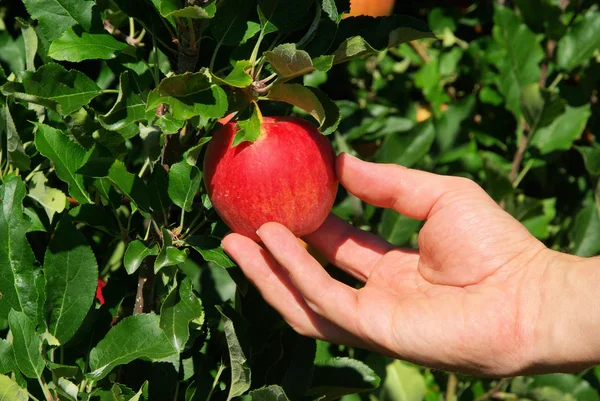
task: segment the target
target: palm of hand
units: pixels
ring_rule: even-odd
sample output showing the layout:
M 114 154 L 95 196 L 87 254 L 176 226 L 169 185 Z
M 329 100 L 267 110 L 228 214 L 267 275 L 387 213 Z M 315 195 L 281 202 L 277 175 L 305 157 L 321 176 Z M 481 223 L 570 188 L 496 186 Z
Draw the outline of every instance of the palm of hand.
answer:
M 363 289 L 359 291 L 358 311 L 360 330 L 370 343 L 385 347 L 384 352 L 398 355 L 397 350 L 403 350 L 401 357 L 441 368 L 451 367 L 457 370 L 498 373 L 521 357 L 523 349 L 529 348 L 523 343 L 532 337 L 518 315 L 525 313 L 520 306 L 535 301 L 536 293 L 522 284 L 530 282 L 531 275 L 540 275 L 541 271 L 527 271 L 521 267 L 545 247 L 531 237 L 523 227 L 498 207 L 477 188 L 473 188 L 474 194 L 469 191 L 453 194 L 434 209 L 419 234 L 419 253 L 408 253 L 400 249 L 391 249 L 375 264 Z M 423 359 L 422 355 L 435 354 L 427 349 L 436 349 L 435 358 Z M 488 213 L 472 213 L 473 210 L 488 210 Z
M 390 207 L 409 217 L 428 221 L 419 233 L 419 252 L 395 248 L 376 236 L 356 229 L 332 215 L 320 229 L 304 239 L 334 264 L 365 283 L 363 288 L 356 290 L 332 279 L 284 227 L 274 223 L 265 224 L 258 232 L 265 249 L 244 237 L 234 234 L 224 240 L 223 245 L 268 302 L 275 307 L 295 330 L 304 335 L 366 348 L 424 365 L 467 372 L 504 374 L 527 368 L 526 342 L 533 338 L 528 320 L 534 319 L 541 289 L 522 284 L 536 282 L 543 270 L 521 268 L 547 249 L 470 180 L 437 176 L 393 166 L 371 165 L 343 157 L 337 160 L 338 177 L 347 190 L 365 201 L 380 207 Z

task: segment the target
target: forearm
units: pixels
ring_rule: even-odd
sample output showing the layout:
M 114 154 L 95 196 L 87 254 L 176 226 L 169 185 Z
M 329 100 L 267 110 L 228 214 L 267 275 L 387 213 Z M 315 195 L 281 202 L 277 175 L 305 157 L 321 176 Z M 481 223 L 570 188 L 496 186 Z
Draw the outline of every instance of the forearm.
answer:
M 540 310 L 536 335 L 538 342 L 536 354 L 535 369 L 536 373 L 551 372 L 576 372 L 600 364 L 600 257 L 585 259 L 555 252 L 550 256 L 544 276 L 542 293 L 540 301 Z

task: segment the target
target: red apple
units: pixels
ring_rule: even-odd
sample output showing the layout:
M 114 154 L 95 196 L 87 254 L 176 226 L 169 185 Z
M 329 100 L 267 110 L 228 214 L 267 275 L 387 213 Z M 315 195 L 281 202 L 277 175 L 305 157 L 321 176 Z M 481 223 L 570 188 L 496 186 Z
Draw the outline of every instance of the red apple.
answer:
M 205 184 L 214 208 L 224 221 L 233 231 L 258 241 L 257 230 L 266 222 L 277 222 L 284 225 L 298 237 L 312 233 L 324 222 L 332 207 L 336 196 L 338 185 L 334 166 L 335 154 L 330 142 L 310 123 L 302 119 L 290 117 L 264 117 L 259 138 L 254 143 L 244 142 L 233 148 L 232 143 L 238 128 L 236 122 L 231 122 L 218 129 L 208 146 L 204 163 Z
M 358 16 L 363 15 L 375 17 L 386 16 L 391 15 L 394 7 L 395 0 L 351 0 L 350 13 L 346 16 Z

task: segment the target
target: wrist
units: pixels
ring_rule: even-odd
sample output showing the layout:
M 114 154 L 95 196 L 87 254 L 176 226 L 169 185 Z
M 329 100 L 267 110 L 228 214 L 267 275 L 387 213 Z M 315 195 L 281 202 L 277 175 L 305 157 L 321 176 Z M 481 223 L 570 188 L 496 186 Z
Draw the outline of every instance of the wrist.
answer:
M 535 327 L 532 372 L 538 373 L 555 372 L 577 372 L 600 363 L 600 338 L 597 334 L 600 327 L 600 292 L 598 288 L 600 281 L 600 258 L 582 258 L 553 251 L 549 251 L 545 256 L 545 267 L 540 285 L 539 311 Z

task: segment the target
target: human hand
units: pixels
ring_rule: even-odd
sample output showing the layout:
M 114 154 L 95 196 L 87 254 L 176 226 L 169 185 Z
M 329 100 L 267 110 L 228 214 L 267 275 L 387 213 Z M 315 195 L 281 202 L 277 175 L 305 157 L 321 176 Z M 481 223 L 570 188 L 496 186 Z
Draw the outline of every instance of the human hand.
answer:
M 340 155 L 335 166 L 341 183 L 352 194 L 378 207 L 391 208 L 408 217 L 426 221 L 418 237 L 419 251 L 395 248 L 377 236 L 357 229 L 333 215 L 315 232 L 303 239 L 333 263 L 366 284 L 360 289 L 352 288 L 331 278 L 285 227 L 275 223 L 267 223 L 257 231 L 264 247 L 239 234 L 230 234 L 223 241 L 223 246 L 265 298 L 297 332 L 307 336 L 364 348 L 429 367 L 484 375 L 505 376 L 531 371 L 541 358 L 540 347 L 547 343 L 540 339 L 547 326 L 540 324 L 541 307 L 546 300 L 551 283 L 545 279 L 546 269 L 556 255 L 529 233 L 524 226 L 503 210 L 474 182 L 464 178 L 446 177 L 396 166 L 366 163 L 347 155 Z

